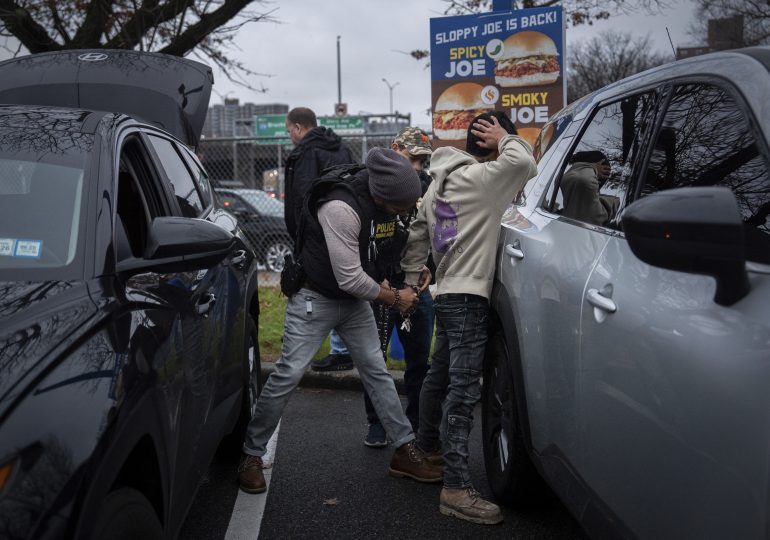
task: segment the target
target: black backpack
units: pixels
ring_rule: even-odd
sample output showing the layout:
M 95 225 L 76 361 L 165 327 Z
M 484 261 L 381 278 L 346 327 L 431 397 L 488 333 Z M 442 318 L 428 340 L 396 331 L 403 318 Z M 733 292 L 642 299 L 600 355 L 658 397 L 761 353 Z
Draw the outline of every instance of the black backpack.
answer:
M 346 164 L 333 166 L 323 170 L 320 177 L 314 180 L 308 190 L 304 195 L 297 230 L 297 237 L 294 245 L 293 254 L 286 255 L 284 269 L 281 273 L 281 291 L 288 297 L 296 293 L 301 288 L 306 276 L 300 262 L 300 256 L 303 244 L 305 228 L 309 219 L 316 219 L 315 214 L 319 200 L 338 187 L 345 187 L 352 190 L 351 184 L 356 174 L 366 167 L 362 164 Z

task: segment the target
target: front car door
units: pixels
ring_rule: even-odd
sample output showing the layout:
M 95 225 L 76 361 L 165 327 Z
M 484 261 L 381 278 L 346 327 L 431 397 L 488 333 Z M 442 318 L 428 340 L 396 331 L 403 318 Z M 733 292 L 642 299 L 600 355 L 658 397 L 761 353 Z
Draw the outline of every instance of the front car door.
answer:
M 537 206 L 525 215 L 526 207 L 504 216 L 499 277 L 516 321 L 527 403 L 527 411 L 533 449 L 540 454 L 546 469 L 558 477 L 567 465 L 579 460 L 578 434 L 579 354 L 579 328 L 585 283 L 596 261 L 609 239 L 618 233 L 612 224 L 615 214 L 603 222 L 590 222 L 580 216 L 567 217 L 562 215 L 565 202 L 560 185 L 562 177 L 572 166 L 570 159 L 575 153 L 601 150 L 606 153 L 613 164 L 613 174 L 601 189 L 602 196 L 621 198 L 628 187 L 636 157 L 638 144 L 655 98 L 653 93 L 645 93 L 622 100 L 600 104 L 591 112 L 580 133 L 575 136 L 579 123 L 567 130 L 550 155 L 540 162 L 538 179 L 545 179 L 543 188 L 535 188 L 526 197 Z
M 645 167 L 635 191 L 638 197 L 673 187 L 716 185 L 733 189 L 746 224 L 748 266 L 752 291 L 743 299 L 728 308 L 714 303 L 715 279 L 652 267 L 635 258 L 623 236 L 612 236 L 587 282 L 581 325 L 581 368 L 579 374 L 582 452 L 580 472 L 592 489 L 636 535 L 651 538 L 759 538 L 767 535 L 770 404 L 770 320 L 767 307 L 770 301 L 770 188 L 767 147 L 754 115 L 736 90 L 727 82 L 697 80 L 675 83 L 670 89 L 669 101 L 648 150 Z

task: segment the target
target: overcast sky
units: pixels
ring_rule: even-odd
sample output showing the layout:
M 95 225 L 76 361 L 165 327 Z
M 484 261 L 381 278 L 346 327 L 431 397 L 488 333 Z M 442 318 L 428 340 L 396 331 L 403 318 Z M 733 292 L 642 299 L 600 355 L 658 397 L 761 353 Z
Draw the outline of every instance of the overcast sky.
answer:
M 331 115 L 337 98 L 336 36 L 341 35 L 342 101 L 348 103 L 349 113 L 387 113 L 389 109 L 389 89 L 382 79 L 386 78 L 391 85 L 398 84 L 393 90 L 393 107 L 395 111 L 412 114 L 412 122 L 429 128 L 431 119 L 425 112 L 430 106 L 430 70 L 401 51 L 407 52 L 416 49 L 429 49 L 429 18 L 442 16 L 446 4 L 438 0 L 391 0 L 384 2 L 341 0 L 320 3 L 313 0 L 279 0 L 267 6 L 277 9 L 273 15 L 280 23 L 257 23 L 242 28 L 234 43 L 240 50 L 232 53 L 253 70 L 271 76 L 250 78 L 253 85 L 268 88 L 266 93 L 256 93 L 233 84 L 222 74 L 216 72 L 212 103 L 222 102 L 224 96 L 239 98 L 241 102 L 267 103 L 280 102 L 291 106 L 309 106 L 319 115 Z M 593 25 L 567 29 L 567 43 L 589 38 L 600 31 L 611 28 L 641 35 L 649 34 L 658 51 L 671 51 L 665 27 L 669 28 L 675 46 L 693 42 L 687 31 L 694 15 L 690 0 L 670 0 L 672 7 L 659 15 L 619 15 Z M 254 10 L 263 8 L 255 3 Z

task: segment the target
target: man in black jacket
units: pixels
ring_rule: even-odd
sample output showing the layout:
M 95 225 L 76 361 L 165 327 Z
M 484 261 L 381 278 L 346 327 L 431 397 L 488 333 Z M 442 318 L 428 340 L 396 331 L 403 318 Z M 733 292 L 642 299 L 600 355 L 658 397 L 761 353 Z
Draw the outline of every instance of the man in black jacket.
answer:
M 315 113 L 310 108 L 298 107 L 290 110 L 285 120 L 287 132 L 296 146 L 288 156 L 285 169 L 285 220 L 288 232 L 296 243 L 297 228 L 304 195 L 313 181 L 320 176 L 322 171 L 330 166 L 353 163 L 354 159 L 347 146 L 343 144 L 342 139 L 330 129 L 318 126 Z

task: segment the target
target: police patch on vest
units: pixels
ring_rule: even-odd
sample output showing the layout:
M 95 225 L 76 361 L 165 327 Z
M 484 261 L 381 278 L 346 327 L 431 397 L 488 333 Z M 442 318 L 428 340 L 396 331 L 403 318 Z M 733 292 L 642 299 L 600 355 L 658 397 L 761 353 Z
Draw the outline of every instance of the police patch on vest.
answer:
M 395 235 L 397 227 L 397 220 L 381 223 L 377 223 L 375 229 L 375 239 L 378 240 L 386 238 L 391 238 Z

